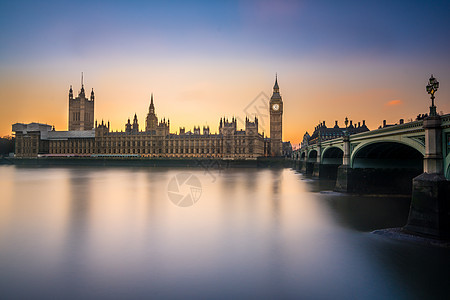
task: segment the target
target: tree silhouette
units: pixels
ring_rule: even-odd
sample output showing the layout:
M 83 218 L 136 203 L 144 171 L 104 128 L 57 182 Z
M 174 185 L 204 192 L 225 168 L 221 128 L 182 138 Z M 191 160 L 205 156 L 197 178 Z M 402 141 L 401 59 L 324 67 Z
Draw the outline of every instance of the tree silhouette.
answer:
M 0 156 L 5 156 L 9 154 L 10 153 L 14 152 L 14 150 L 15 138 L 10 136 L 5 136 L 2 138 L 0 138 Z

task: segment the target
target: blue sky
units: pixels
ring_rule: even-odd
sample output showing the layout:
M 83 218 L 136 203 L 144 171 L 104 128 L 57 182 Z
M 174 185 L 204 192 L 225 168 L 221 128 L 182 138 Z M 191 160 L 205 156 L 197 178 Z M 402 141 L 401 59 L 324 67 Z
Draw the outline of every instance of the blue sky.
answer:
M 0 34 L 4 42 L 0 50 L 2 62 L 53 57 L 77 58 L 106 52 L 119 53 L 127 52 L 141 54 L 148 51 L 153 54 L 164 52 L 184 56 L 210 54 L 219 56 L 225 54 L 251 56 L 254 51 L 261 55 L 271 56 L 281 53 L 290 56 L 320 54 L 334 56 L 342 55 L 403 57 L 420 56 L 428 53 L 443 58 L 450 50 L 450 20 L 448 16 L 450 5 L 448 1 L 155 1 L 5 1 L 1 4 L 0 21 Z

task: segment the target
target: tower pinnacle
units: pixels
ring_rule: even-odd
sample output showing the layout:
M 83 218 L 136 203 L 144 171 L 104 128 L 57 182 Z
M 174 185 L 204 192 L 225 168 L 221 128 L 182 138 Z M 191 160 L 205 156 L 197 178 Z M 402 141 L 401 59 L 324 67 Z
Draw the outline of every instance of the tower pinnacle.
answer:
M 279 88 L 277 80 L 277 72 L 276 74 L 276 78 L 275 83 L 273 88 L 274 92 L 279 92 Z
M 72 85 L 70 85 L 69 94 L 69 100 L 73 99 L 73 92 Z
M 155 110 L 153 100 L 153 93 L 151 93 L 151 101 L 149 109 L 149 113 L 151 114 L 154 114 Z
M 84 82 L 83 81 L 83 73 L 82 71 L 81 78 L 81 89 L 79 95 L 79 97 L 85 98 Z

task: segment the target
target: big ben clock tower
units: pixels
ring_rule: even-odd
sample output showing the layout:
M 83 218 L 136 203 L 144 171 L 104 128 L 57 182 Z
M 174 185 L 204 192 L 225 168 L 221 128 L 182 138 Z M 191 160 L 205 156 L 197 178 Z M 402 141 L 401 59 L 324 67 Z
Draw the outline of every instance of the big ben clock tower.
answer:
M 269 102 L 270 110 L 270 130 L 271 156 L 282 156 L 282 122 L 283 108 L 283 104 L 281 96 L 279 92 L 279 88 L 277 80 L 277 75 L 276 80 L 273 89 L 273 94 Z

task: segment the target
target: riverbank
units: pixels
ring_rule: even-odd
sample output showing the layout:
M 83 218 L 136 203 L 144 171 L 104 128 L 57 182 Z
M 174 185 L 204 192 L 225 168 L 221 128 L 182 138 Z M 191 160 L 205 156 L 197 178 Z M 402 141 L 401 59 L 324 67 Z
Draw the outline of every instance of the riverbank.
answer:
M 445 248 L 450 249 L 450 240 L 439 240 L 421 236 L 411 234 L 407 232 L 401 228 L 392 228 L 376 230 L 371 233 L 385 237 L 385 238 L 398 240 L 426 246 L 431 246 Z
M 7 165 L 32 166 L 71 166 L 75 165 L 80 166 L 135 166 L 160 167 L 193 167 L 209 169 L 220 169 L 245 167 L 266 168 L 282 168 L 291 166 L 291 161 L 282 157 L 277 158 L 267 157 L 263 157 L 252 160 L 240 160 L 219 159 L 197 158 L 152 158 L 130 157 L 122 158 L 100 157 L 40 157 L 38 158 L 4 158 L 0 159 L 0 164 Z

